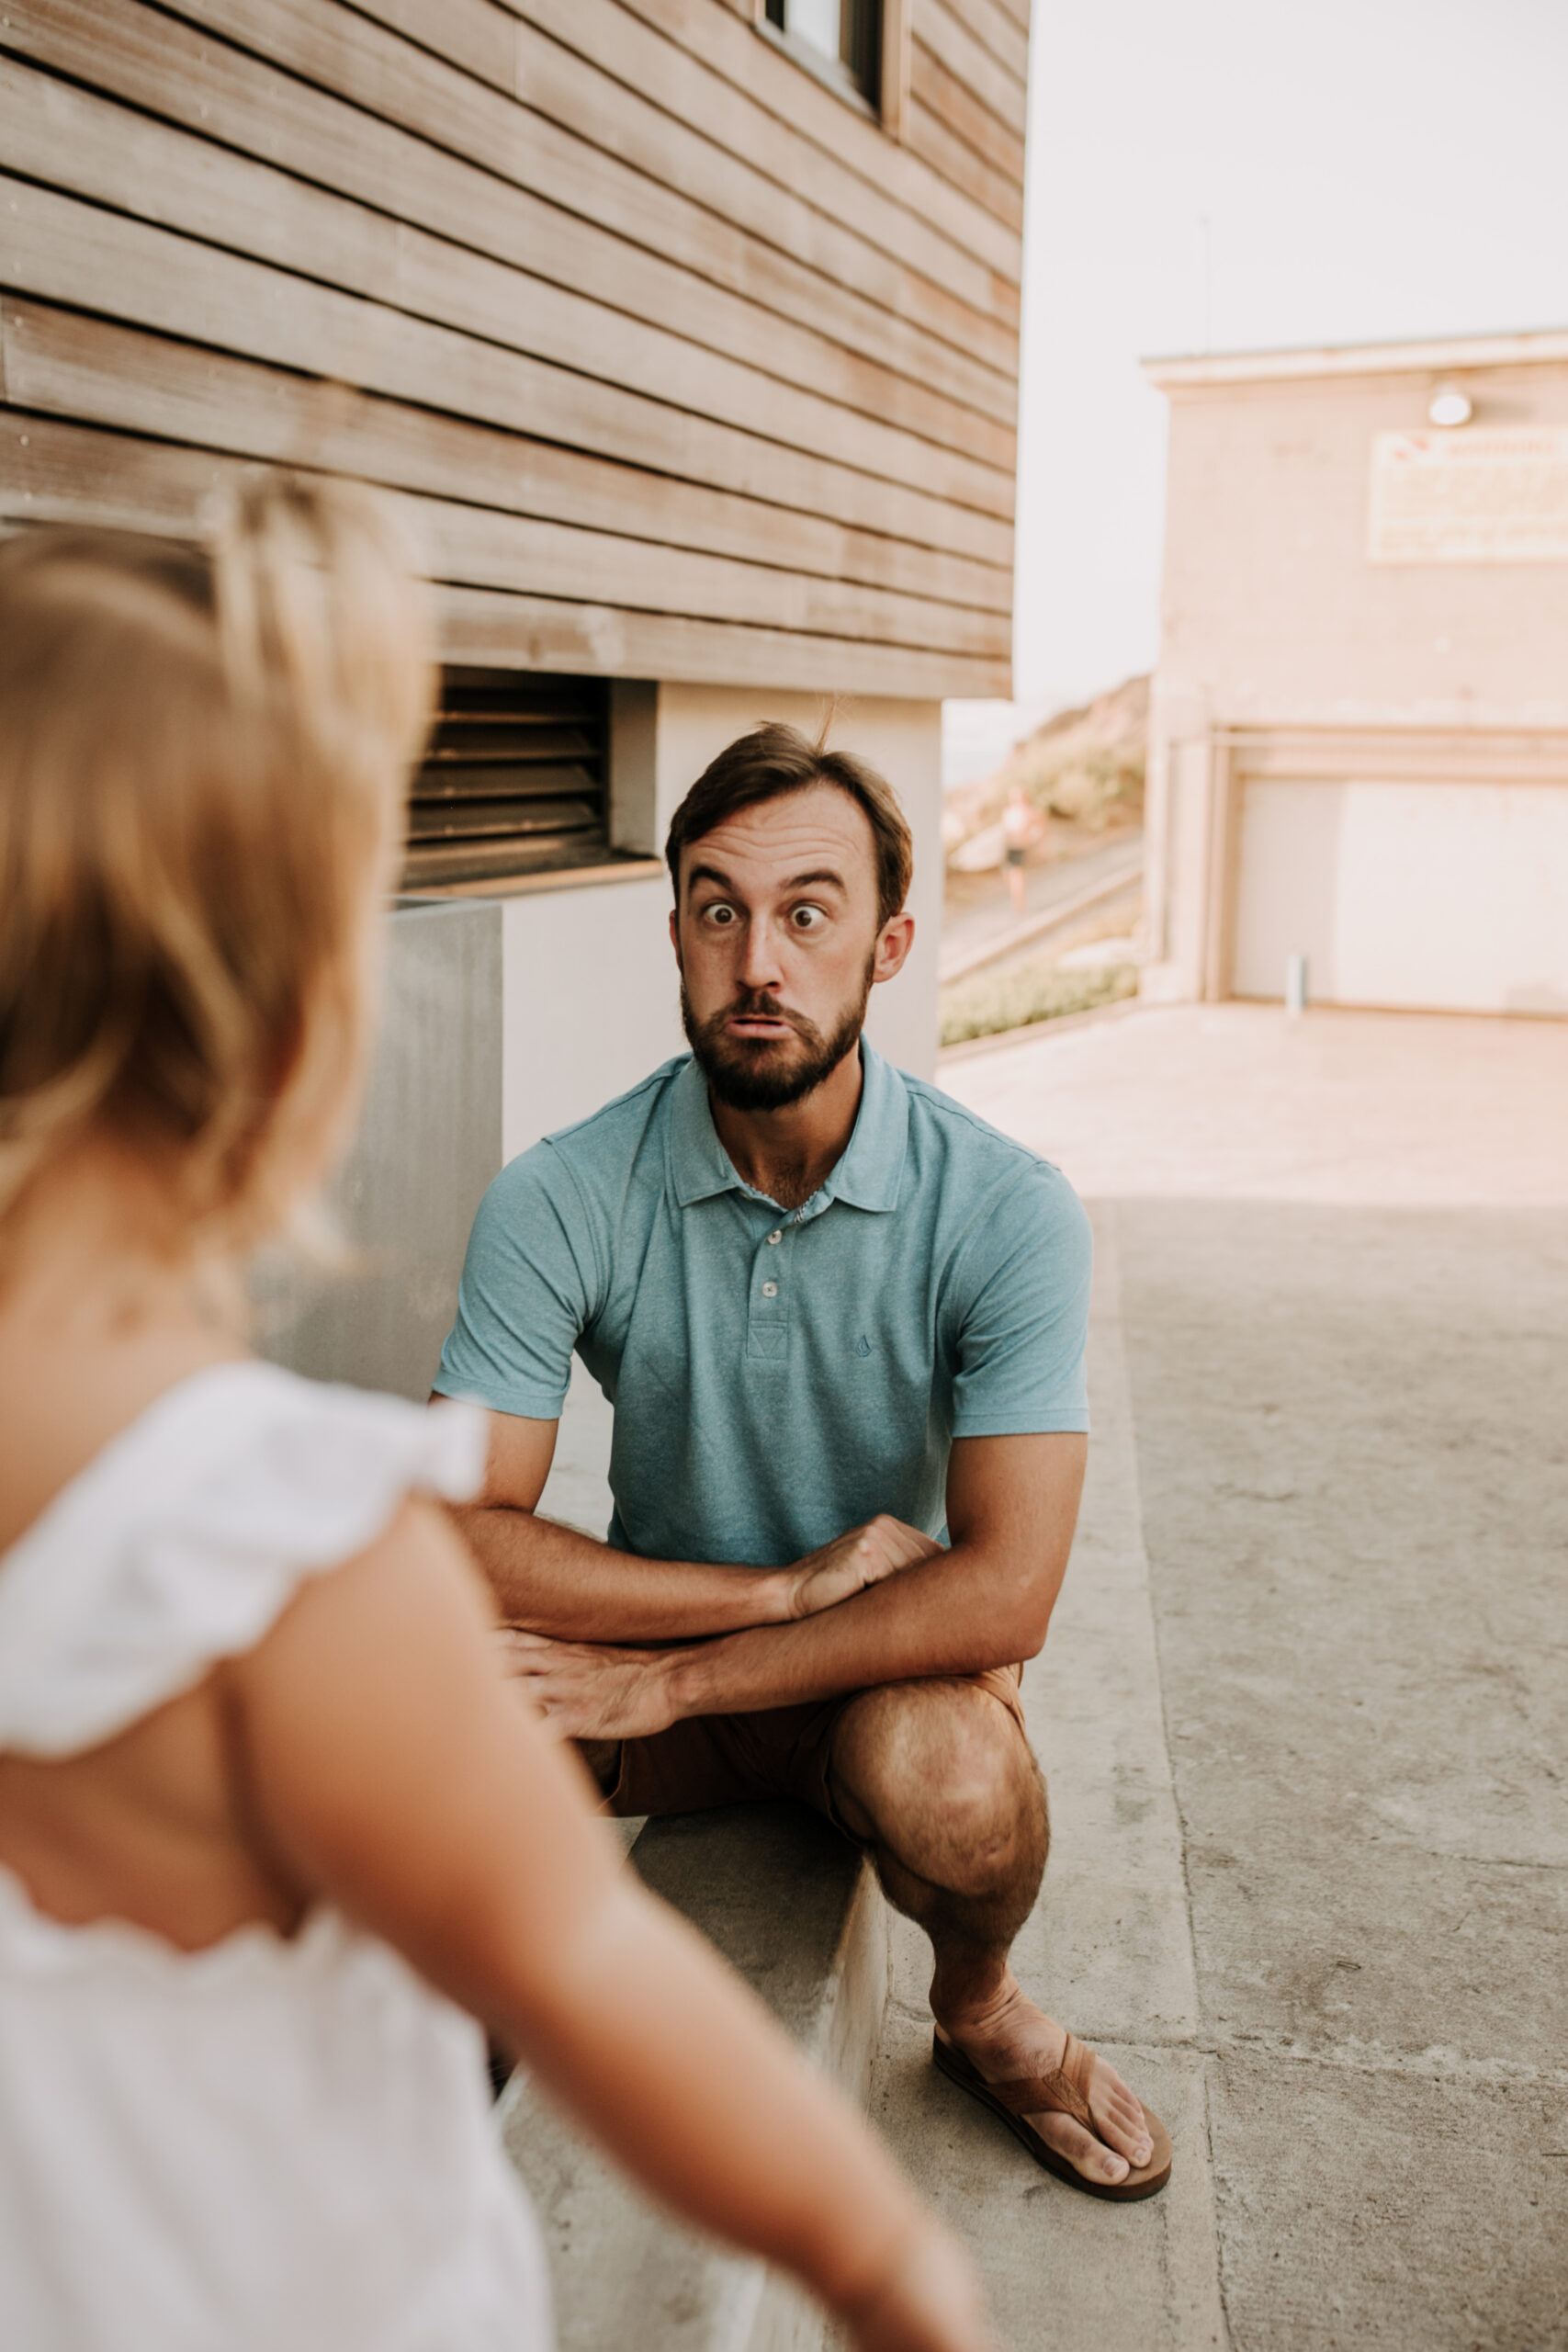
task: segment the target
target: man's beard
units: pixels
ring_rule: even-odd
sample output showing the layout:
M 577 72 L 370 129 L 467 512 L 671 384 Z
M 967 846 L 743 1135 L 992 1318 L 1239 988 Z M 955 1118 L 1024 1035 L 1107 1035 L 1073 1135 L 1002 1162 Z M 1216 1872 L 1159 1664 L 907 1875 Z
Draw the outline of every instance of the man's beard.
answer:
M 804 1015 L 783 1008 L 768 992 L 746 992 L 705 1023 L 697 1023 L 682 980 L 681 998 L 682 1023 L 694 1055 L 719 1102 L 739 1112 L 772 1112 L 799 1102 L 822 1083 L 855 1045 L 863 1030 L 875 957 L 868 959 L 858 1001 L 849 1007 L 829 1035 Z M 724 1024 L 737 1017 L 766 1017 L 788 1023 L 802 1051 L 789 1040 L 730 1038 Z

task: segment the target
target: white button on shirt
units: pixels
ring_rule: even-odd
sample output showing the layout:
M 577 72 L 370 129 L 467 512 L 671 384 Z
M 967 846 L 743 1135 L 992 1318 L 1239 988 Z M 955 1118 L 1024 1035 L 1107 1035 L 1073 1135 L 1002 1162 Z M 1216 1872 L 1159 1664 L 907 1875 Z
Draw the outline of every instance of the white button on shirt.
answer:
M 770 1299 L 777 1295 L 777 1283 L 771 1282 L 762 1283 L 762 1295 Z
M 774 1246 L 780 1243 L 782 1239 L 782 1229 L 776 1229 L 766 1235 L 767 1241 L 770 1246 Z

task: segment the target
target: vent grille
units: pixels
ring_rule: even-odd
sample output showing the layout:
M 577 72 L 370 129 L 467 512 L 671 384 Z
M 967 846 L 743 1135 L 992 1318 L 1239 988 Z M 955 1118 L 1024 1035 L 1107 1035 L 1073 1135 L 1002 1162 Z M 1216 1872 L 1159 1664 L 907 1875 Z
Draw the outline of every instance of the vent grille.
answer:
M 425 760 L 414 777 L 411 797 L 404 889 L 484 880 L 593 862 L 608 855 L 608 685 L 604 680 L 473 669 L 447 669 L 443 675 L 439 715 Z

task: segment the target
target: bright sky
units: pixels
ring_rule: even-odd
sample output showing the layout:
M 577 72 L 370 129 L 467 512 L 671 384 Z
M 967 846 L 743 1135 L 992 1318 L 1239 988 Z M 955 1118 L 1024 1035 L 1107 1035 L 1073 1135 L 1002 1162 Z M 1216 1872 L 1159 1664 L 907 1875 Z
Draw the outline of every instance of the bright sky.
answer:
M 950 783 L 986 770 L 1013 735 L 1053 710 L 1153 664 L 1156 653 L 1165 400 L 1140 380 L 1138 358 L 1159 354 L 1568 326 L 1568 0 L 1035 0 L 1032 43 L 1015 651 L 1016 707 L 949 705 Z

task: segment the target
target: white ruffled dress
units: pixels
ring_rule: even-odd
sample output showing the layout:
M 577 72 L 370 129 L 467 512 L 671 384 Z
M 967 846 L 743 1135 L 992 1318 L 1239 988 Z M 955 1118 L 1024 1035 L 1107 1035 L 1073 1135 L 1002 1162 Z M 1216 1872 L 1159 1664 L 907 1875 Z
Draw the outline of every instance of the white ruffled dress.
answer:
M 15 2352 L 546 2352 L 552 2341 L 544 2258 L 533 2216 L 494 2128 L 479 2029 L 384 1944 L 323 1906 L 291 1939 L 258 1923 L 192 1954 L 121 1921 L 67 1927 L 39 1915 L 15 1876 L 0 1867 L 0 2347 Z M 485 1418 L 467 1406 L 426 1409 L 248 1363 L 199 1373 L 160 1398 L 67 1486 L 0 1564 L 0 1748 L 56 1758 L 95 1747 L 261 1639 L 305 1577 L 333 1568 L 371 1543 L 412 1488 L 463 1499 L 482 1477 Z

